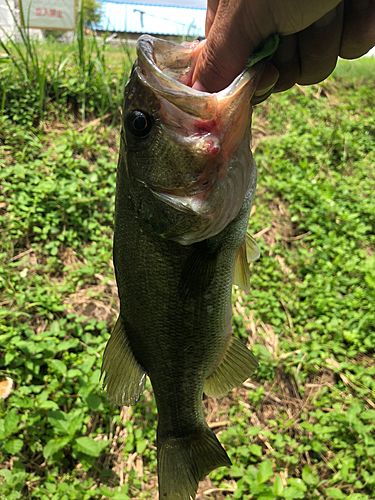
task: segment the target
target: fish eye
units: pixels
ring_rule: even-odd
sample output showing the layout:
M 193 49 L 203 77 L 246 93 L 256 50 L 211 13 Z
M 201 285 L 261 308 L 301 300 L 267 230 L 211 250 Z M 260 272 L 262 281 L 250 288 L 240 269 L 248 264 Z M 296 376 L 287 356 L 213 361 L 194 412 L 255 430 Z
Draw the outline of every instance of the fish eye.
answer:
M 127 118 L 127 123 L 129 131 L 137 138 L 145 138 L 150 133 L 152 126 L 152 121 L 151 117 L 147 114 L 141 111 L 136 110 L 130 113 Z

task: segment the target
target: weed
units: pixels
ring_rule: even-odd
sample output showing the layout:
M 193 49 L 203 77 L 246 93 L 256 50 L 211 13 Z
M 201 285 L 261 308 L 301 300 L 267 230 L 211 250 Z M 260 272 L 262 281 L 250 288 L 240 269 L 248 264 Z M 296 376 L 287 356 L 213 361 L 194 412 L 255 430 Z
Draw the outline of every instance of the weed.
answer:
M 37 126 L 56 106 L 60 111 L 68 109 L 72 112 L 79 115 L 84 122 L 85 117 L 111 115 L 113 124 L 118 121 L 125 86 L 132 62 L 132 55 L 126 44 L 122 49 L 122 57 L 116 59 L 116 67 L 110 66 L 105 51 L 105 38 L 98 40 L 94 35 L 86 36 L 83 15 L 79 13 L 75 42 L 71 47 L 65 47 L 56 41 L 40 42 L 31 38 L 28 29 L 19 26 L 14 18 L 20 42 L 15 38 L 5 34 L 6 41 L 0 41 L 0 46 L 8 56 L 7 63 L 2 66 L 2 76 L 0 84 L 1 114 L 8 113 L 12 120 L 25 126 Z M 25 15 L 21 10 L 21 17 Z

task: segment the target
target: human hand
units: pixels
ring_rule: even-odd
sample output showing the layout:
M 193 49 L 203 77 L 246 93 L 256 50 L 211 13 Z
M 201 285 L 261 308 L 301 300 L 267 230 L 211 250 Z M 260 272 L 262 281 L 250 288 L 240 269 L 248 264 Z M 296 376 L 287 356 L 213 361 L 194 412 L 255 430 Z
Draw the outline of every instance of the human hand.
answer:
M 278 49 L 267 65 L 259 84 L 253 101 L 260 102 L 269 96 L 271 92 L 279 92 L 288 89 L 296 83 L 304 85 L 316 83 L 326 78 L 334 69 L 338 56 L 349 59 L 357 58 L 366 53 L 375 43 L 375 0 L 286 0 L 208 0 L 206 19 L 206 42 L 197 64 L 193 78 L 194 83 L 193 88 L 210 92 L 218 91 L 228 86 L 244 68 L 249 57 L 260 43 L 273 33 L 280 33 L 281 41 Z

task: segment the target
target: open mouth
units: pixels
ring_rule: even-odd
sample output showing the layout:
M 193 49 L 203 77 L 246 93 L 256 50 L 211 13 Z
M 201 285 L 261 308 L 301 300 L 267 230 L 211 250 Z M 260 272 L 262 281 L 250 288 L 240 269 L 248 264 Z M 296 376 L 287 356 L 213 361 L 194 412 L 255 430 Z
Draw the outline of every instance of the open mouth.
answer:
M 225 89 L 217 93 L 200 92 L 191 87 L 193 71 L 201 49 L 199 42 L 187 43 L 180 45 L 157 39 L 147 35 L 139 38 L 137 45 L 138 63 L 135 70 L 142 83 L 149 88 L 158 99 L 160 106 L 158 113 L 163 129 L 175 143 L 189 151 L 196 160 L 190 182 L 183 186 L 149 186 L 157 198 L 177 210 L 195 214 L 207 222 L 199 234 L 192 235 L 188 242 L 199 241 L 218 233 L 238 214 L 248 189 L 256 184 L 256 171 L 250 151 L 250 136 L 251 108 L 250 101 L 262 72 L 264 64 L 260 63 L 242 73 Z

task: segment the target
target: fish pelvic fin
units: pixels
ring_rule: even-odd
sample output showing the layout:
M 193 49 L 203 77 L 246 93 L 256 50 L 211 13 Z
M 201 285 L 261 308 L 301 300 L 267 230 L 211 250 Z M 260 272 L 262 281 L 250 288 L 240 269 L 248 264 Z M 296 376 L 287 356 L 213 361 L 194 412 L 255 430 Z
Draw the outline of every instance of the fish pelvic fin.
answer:
M 205 422 L 199 432 L 193 436 L 185 438 L 170 438 L 164 439 L 158 438 L 158 462 L 159 496 L 160 500 L 194 500 L 196 495 L 199 481 L 203 480 L 211 471 L 221 466 L 230 466 L 231 462 L 227 454 L 210 428 L 209 428 Z
M 105 372 L 102 388 L 106 390 L 108 398 L 115 404 L 123 406 L 135 405 L 143 391 L 145 385 L 146 373 L 136 359 L 132 351 L 120 315 L 105 349 L 101 371 L 101 378 Z
M 250 291 L 250 277 L 249 262 L 257 259 L 260 255 L 259 249 L 257 244 L 253 237 L 248 233 L 246 234 L 245 240 L 240 247 L 237 253 L 235 262 L 233 282 L 248 294 Z
M 220 363 L 214 371 L 206 380 L 204 388 L 204 393 L 209 396 L 219 398 L 224 396 L 232 389 L 238 386 L 251 376 L 258 367 L 258 363 L 256 358 L 241 341 L 232 334 L 227 348 Z

